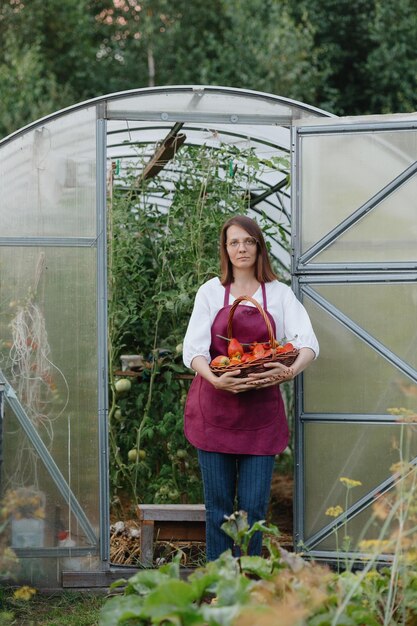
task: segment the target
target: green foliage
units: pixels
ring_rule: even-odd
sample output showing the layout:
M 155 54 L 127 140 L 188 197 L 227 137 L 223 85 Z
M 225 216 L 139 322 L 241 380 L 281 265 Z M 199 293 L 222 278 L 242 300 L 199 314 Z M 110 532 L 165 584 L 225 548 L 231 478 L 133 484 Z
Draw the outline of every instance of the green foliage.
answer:
M 234 0 L 227 4 L 227 15 L 230 25 L 224 37 L 223 57 L 224 61 L 221 70 L 222 79 L 221 84 L 240 86 L 277 94 L 315 104 L 317 100 L 316 86 L 322 73 L 314 46 L 312 26 L 302 16 L 296 21 L 286 7 L 284 2 L 278 2 L 257 0 L 249 3 Z
M 278 530 L 261 522 L 249 529 L 244 512 L 237 512 L 228 518 L 223 527 L 244 552 L 250 537 L 261 527 L 267 537 L 266 545 L 268 554 L 267 558 L 242 556 L 234 559 L 229 551 L 224 552 L 217 560 L 197 569 L 186 580 L 180 580 L 179 558 L 157 570 L 143 570 L 127 581 L 121 580 L 114 584 L 114 588 L 123 588 L 123 594 L 112 597 L 106 602 L 101 612 L 100 626 L 170 624 L 185 626 L 192 624 L 202 624 L 214 626 L 226 626 L 238 623 L 243 626 L 283 624 L 291 626 L 302 623 L 311 626 L 344 624 L 349 625 L 407 624 L 414 623 L 416 612 L 416 577 L 411 565 L 402 570 L 396 581 L 395 602 L 391 602 L 392 572 L 388 568 L 376 570 L 373 562 L 362 571 L 353 572 L 348 570 L 340 574 L 282 549 L 276 541 Z
M 279 532 L 277 528 L 265 525 L 265 520 L 259 520 L 250 527 L 248 523 L 248 517 L 246 511 L 239 511 L 226 518 L 226 521 L 222 524 L 221 528 L 233 541 L 235 545 L 239 546 L 241 552 L 245 557 L 248 553 L 249 545 L 251 539 L 256 532 L 268 532 L 275 536 L 279 536 Z
M 322 69 L 317 88 L 317 96 L 321 107 L 341 115 L 357 114 L 368 110 L 368 77 L 365 71 L 365 66 L 368 54 L 372 47 L 370 38 L 369 25 L 373 21 L 374 1 L 364 0 L 307 0 L 296 4 L 291 2 L 300 19 L 302 14 L 311 26 L 318 63 Z
M 339 115 L 355 115 L 372 113 L 409 112 L 416 110 L 417 62 L 414 52 L 417 42 L 415 2 L 411 0 L 304 0 L 299 1 L 287 0 L 290 11 L 295 20 L 306 19 L 313 34 L 313 50 L 321 71 L 316 77 L 316 104 Z
M 91 93 L 91 89 L 95 84 L 96 44 L 95 39 L 95 18 L 88 10 L 88 2 L 84 0 L 48 0 L 48 4 L 41 0 L 31 0 L 30 4 L 17 0 L 10 0 L 2 3 L 0 10 L 0 32 L 11 35 L 19 46 L 38 47 L 44 76 L 51 75 L 61 87 L 74 98 L 85 93 Z M 0 47 L 2 55 L 9 49 L 9 40 L 1 38 Z
M 140 3 L 133 0 L 52 0 L 46 4 L 43 0 L 6 0 L 0 4 L 0 50 L 3 105 L 0 109 L 0 134 L 6 134 L 45 114 L 90 97 L 123 90 L 156 85 L 185 84 L 212 84 L 254 89 L 274 93 L 306 102 L 338 114 L 350 114 L 411 111 L 416 110 L 416 16 L 414 0 L 296 0 L 216 0 L 208 3 L 204 0 L 144 0 Z
M 415 111 L 417 104 L 416 96 L 417 90 L 417 61 L 415 53 L 417 46 L 417 14 L 414 0 L 399 0 L 393 4 L 380 0 L 376 0 L 375 17 L 369 28 L 371 41 L 373 45 L 366 62 L 366 71 L 369 83 L 367 89 L 369 99 L 367 110 L 371 112 L 378 111 L 385 113 L 392 112 Z
M 9 134 L 27 122 L 45 115 L 64 104 L 67 93 L 65 88 L 61 91 L 53 74 L 46 72 L 42 64 L 43 60 L 40 45 L 36 42 L 32 45 L 25 44 L 21 45 L 12 33 L 7 33 L 5 40 L 5 50 L 0 63 L 0 80 L 2 96 L 0 100 L 0 136 Z
M 417 486 L 417 467 L 404 459 L 412 458 L 412 426 L 417 420 L 416 412 L 401 408 L 389 410 L 400 422 L 400 438 L 394 444 L 399 453 L 399 462 L 392 466 L 394 489 L 376 498 L 373 513 L 363 531 L 365 536 L 374 536 L 375 520 L 383 521 L 378 538 L 358 540 L 356 562 L 350 560 L 347 552 L 343 555 L 344 571 L 335 571 L 282 549 L 277 541 L 279 530 L 260 521 L 249 528 L 246 513 L 239 511 L 228 517 L 222 527 L 239 548 L 242 556 L 234 558 L 228 550 L 216 560 L 194 571 L 187 581 L 180 580 L 179 557 L 172 563 L 158 570 L 140 572 L 128 581 L 119 581 L 117 586 L 124 589 L 124 595 L 111 598 L 102 609 L 100 626 L 136 624 L 143 626 L 158 624 L 230 626 L 237 623 L 241 626 L 284 624 L 288 626 L 335 626 L 344 624 L 348 626 L 415 625 L 417 617 L 417 575 L 415 569 L 417 558 L 416 544 L 417 522 L 416 492 Z M 257 531 L 264 531 L 265 558 L 246 556 L 250 538 Z M 359 480 L 341 476 L 339 480 L 346 488 L 346 507 L 352 489 L 361 485 Z M 337 517 L 343 510 L 341 506 L 328 508 L 328 514 Z M 386 561 L 389 554 L 390 566 L 381 566 L 381 556 Z M 349 541 L 343 550 L 351 551 Z

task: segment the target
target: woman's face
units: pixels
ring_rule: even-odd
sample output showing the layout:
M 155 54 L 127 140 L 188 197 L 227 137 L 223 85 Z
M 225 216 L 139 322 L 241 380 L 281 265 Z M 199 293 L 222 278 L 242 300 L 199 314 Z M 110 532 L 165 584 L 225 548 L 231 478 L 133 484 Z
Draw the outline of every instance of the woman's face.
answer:
M 256 241 L 248 232 L 239 226 L 235 225 L 231 225 L 227 230 L 226 235 L 226 247 L 230 261 L 234 267 L 244 269 L 253 268 L 256 264 L 258 248 Z

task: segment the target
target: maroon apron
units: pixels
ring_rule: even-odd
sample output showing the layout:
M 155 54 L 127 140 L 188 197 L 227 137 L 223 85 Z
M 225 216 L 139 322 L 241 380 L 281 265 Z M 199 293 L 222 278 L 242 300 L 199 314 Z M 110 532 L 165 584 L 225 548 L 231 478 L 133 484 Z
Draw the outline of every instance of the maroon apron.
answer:
M 193 380 L 189 390 L 185 407 L 184 430 L 187 440 L 197 448 L 207 451 L 236 454 L 274 455 L 283 451 L 288 444 L 289 434 L 284 405 L 278 385 L 258 390 L 254 389 L 236 394 L 226 391 L 216 389 L 198 373 Z M 256 307 L 243 305 L 238 305 L 233 316 L 233 336 L 243 343 L 264 342 L 270 340 L 264 319 Z M 227 354 L 227 341 L 217 336 L 227 337 L 227 327 L 230 308 L 229 302 L 230 284 L 225 289 L 224 306 L 219 311 L 212 324 L 210 354 L 212 359 L 221 354 Z M 275 322 L 267 310 L 267 306 L 265 286 L 262 282 L 263 303 L 264 309 L 270 320 L 275 334 Z

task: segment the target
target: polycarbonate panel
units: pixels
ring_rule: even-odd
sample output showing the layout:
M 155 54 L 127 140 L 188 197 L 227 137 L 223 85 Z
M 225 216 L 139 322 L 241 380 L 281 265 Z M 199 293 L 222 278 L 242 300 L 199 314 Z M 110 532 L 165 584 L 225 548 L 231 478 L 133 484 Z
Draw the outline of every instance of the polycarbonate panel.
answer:
M 415 205 L 417 194 L 417 176 L 414 176 L 379 204 L 348 230 L 341 235 L 321 253 L 316 256 L 311 263 L 326 263 L 349 262 L 353 263 L 368 262 L 404 262 L 417 260 L 417 213 Z
M 267 116 L 273 118 L 283 117 L 291 120 L 293 108 L 290 103 L 286 105 L 280 101 L 246 93 L 242 94 L 229 92 L 217 92 L 198 87 L 194 90 L 189 89 L 178 91 L 169 90 L 156 92 L 152 91 L 117 99 L 109 99 L 107 107 L 109 118 L 122 114 L 124 119 L 139 119 L 135 116 L 144 115 L 143 119 L 159 117 L 163 120 L 179 114 L 186 120 L 188 114 L 229 116 L 232 122 L 238 122 L 238 115 Z
M 314 550 L 343 550 L 343 544 L 345 533 L 349 538 L 349 549 L 353 551 L 368 554 L 392 554 L 395 550 L 395 540 L 398 530 L 398 520 L 394 510 L 390 510 L 389 503 L 396 503 L 407 498 L 406 485 L 400 480 L 396 485 L 389 490 L 382 498 L 377 500 L 343 525 L 338 530 L 334 530 L 324 539 L 314 544 Z
M 396 407 L 415 408 L 417 393 L 417 385 L 396 367 L 381 356 L 372 348 L 335 318 L 305 296 L 303 302 L 308 311 L 320 345 L 320 355 L 316 366 L 310 367 L 304 374 L 304 411 L 308 413 L 374 414 L 387 414 L 389 408 Z M 416 343 L 415 314 L 412 307 L 412 295 L 416 290 L 412 288 L 405 302 L 409 307 L 390 318 L 388 311 L 385 323 L 383 318 L 384 308 L 378 311 L 370 307 L 368 312 L 369 320 L 368 332 L 373 332 L 372 314 L 375 314 L 375 326 L 382 341 L 388 342 L 395 352 L 415 363 L 415 347 Z M 357 296 L 360 285 L 355 285 L 355 292 L 346 284 L 326 286 L 327 291 L 336 295 L 340 304 L 352 298 L 349 306 L 356 306 L 365 315 L 363 301 Z M 402 331 L 404 336 L 396 347 L 395 340 Z M 380 290 L 375 291 L 375 303 L 382 292 L 382 285 Z M 398 304 L 393 295 L 390 307 L 395 308 Z M 365 283 L 362 287 L 364 292 L 368 287 Z M 385 296 L 389 300 L 388 287 Z
M 345 315 L 400 358 L 417 370 L 417 328 L 416 321 L 417 299 L 417 282 L 390 282 L 386 281 L 375 283 L 361 283 L 317 284 L 313 286 L 314 290 Z
M 57 466 L 63 481 L 59 487 L 48 472 L 44 458 L 36 452 L 34 443 L 25 436 L 12 405 L 7 408 L 4 424 L 4 462 L 2 474 L 2 490 L 28 488 L 39 490 L 44 500 L 46 524 L 42 547 L 57 546 L 57 530 L 70 530 L 76 546 L 92 545 L 98 535 L 99 522 L 98 411 L 98 399 L 96 297 L 96 248 L 66 248 L 0 247 L 0 283 L 3 313 L 0 319 L 0 369 L 11 385 L 23 409 L 23 420 L 35 429 L 34 441 L 39 437 L 48 450 L 47 454 Z M 89 537 L 68 505 L 65 485 L 73 493 L 88 521 Z
M 301 249 L 303 253 L 355 211 L 409 166 L 417 160 L 417 131 L 396 131 L 330 134 L 326 135 L 306 135 L 301 138 L 301 184 L 302 188 Z M 395 225 L 395 232 L 401 232 L 404 238 L 404 219 L 412 216 L 411 191 L 406 189 L 401 196 L 397 196 L 383 209 L 379 213 L 380 222 L 375 233 L 377 246 L 389 239 L 391 233 L 390 229 L 398 218 L 399 223 Z M 353 253 L 345 259 L 343 255 L 345 251 L 342 246 L 339 250 L 338 261 L 351 260 L 361 260 L 367 252 L 357 245 Z M 366 237 L 363 238 L 362 245 L 368 245 L 372 240 L 372 230 L 365 228 Z M 390 208 L 393 212 L 388 221 L 383 221 Z M 414 234 L 416 219 L 413 215 L 411 225 Z M 376 260 L 381 260 L 384 250 Z M 359 244 L 354 234 L 353 241 Z
M 96 206 L 96 107 L 91 107 L 74 111 L 55 119 L 49 120 L 0 147 L 0 206 L 1 236 L 6 237 L 76 236 L 85 237 L 95 236 Z
M 305 505 L 304 540 L 308 541 L 310 537 L 336 519 L 325 512 L 330 508 L 339 506 L 345 511 L 351 506 L 392 476 L 396 469 L 396 465 L 401 461 L 409 461 L 417 456 L 417 432 L 414 424 L 306 423 L 304 429 L 304 501 Z M 362 513 L 348 521 L 346 526 L 339 530 L 339 547 L 345 531 L 352 539 L 352 546 L 357 547 L 358 540 L 378 538 L 381 527 L 381 521 L 373 520 L 372 509 L 369 505 Z M 335 532 L 332 534 L 313 549 L 334 549 L 336 544 Z M 348 489 L 340 478 L 347 478 L 361 482 L 361 484 Z

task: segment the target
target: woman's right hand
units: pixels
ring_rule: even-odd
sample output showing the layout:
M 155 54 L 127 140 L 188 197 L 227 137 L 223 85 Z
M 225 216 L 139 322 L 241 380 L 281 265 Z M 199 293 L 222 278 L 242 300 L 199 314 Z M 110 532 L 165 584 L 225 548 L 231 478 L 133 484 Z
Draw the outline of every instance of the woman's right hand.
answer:
M 241 370 L 236 370 L 232 372 L 226 372 L 217 377 L 211 370 L 207 361 L 202 355 L 194 357 L 191 365 L 193 369 L 209 382 L 217 389 L 234 393 L 240 393 L 254 388 L 246 384 L 248 379 L 237 378 L 237 377 Z
M 251 389 L 247 384 L 247 378 L 243 379 L 237 377 L 241 370 L 236 370 L 232 372 L 226 372 L 218 377 L 213 374 L 214 378 L 210 381 L 216 389 L 230 392 L 235 394 L 247 391 Z

